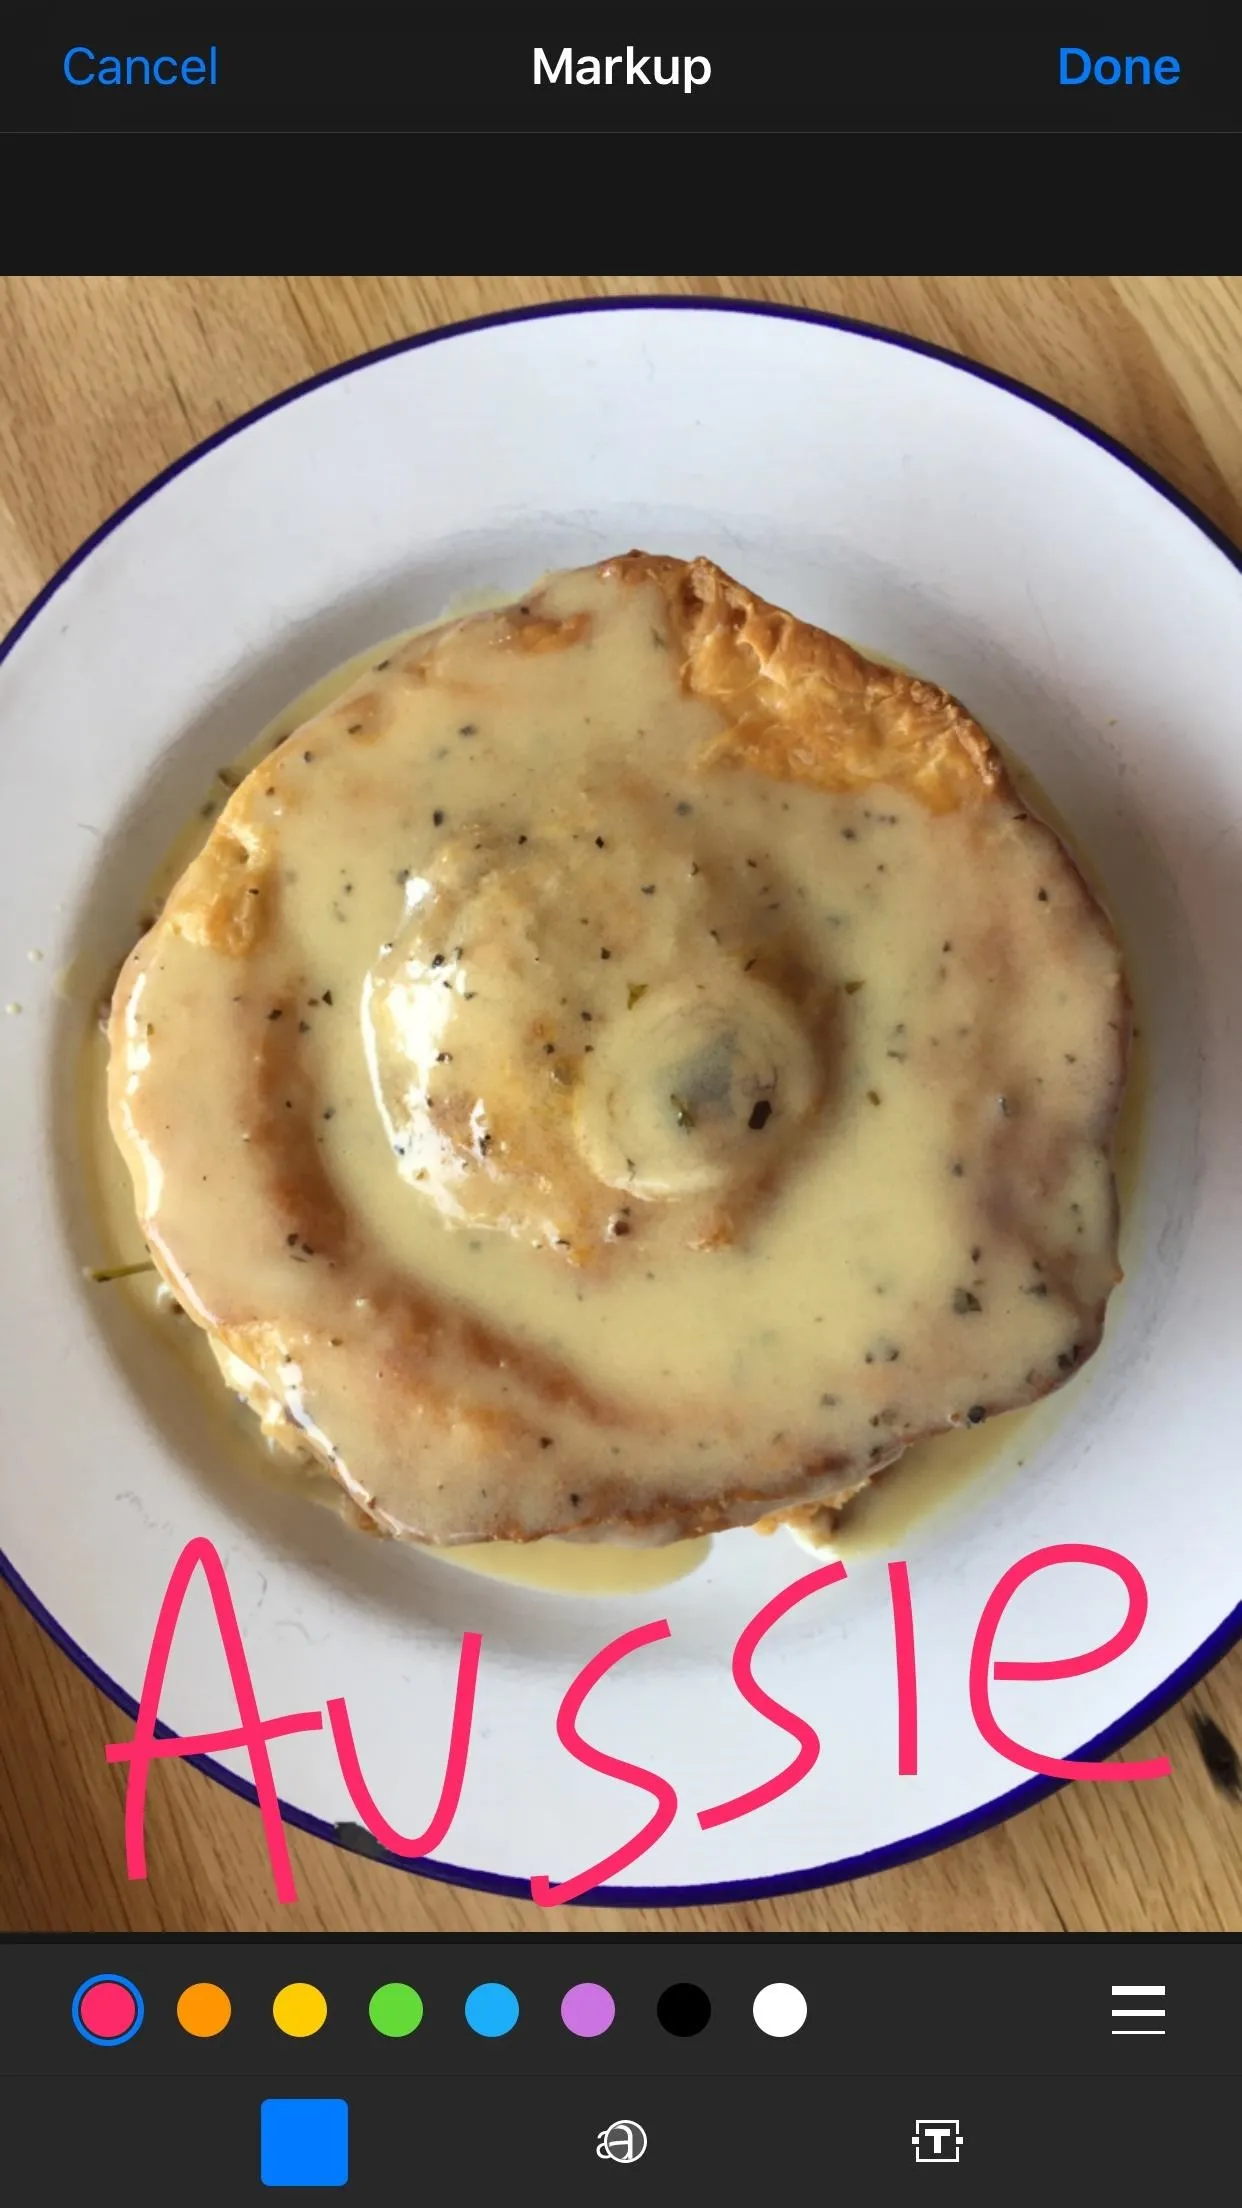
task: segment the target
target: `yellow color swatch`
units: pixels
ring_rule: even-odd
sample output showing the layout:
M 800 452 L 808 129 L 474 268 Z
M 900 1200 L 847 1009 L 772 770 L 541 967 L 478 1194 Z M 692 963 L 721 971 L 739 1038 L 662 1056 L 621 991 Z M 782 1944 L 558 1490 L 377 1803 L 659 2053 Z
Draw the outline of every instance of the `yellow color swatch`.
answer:
M 319 1988 L 304 1982 L 296 1982 L 282 1987 L 273 2001 L 273 2018 L 279 2030 L 288 2037 L 305 2038 L 312 2036 L 320 2030 L 327 2017 L 327 2002 Z
M 184 1989 L 178 2000 L 176 2013 L 179 2024 L 191 2036 L 206 2038 L 216 2036 L 225 2029 L 231 2018 L 231 2002 L 224 1990 L 210 1982 L 198 1982 Z

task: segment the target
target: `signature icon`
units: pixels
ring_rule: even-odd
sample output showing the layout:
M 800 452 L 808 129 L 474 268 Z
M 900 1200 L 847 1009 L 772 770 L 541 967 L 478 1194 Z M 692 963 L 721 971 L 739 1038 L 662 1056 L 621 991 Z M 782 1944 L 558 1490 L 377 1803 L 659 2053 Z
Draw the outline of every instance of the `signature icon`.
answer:
M 640 2159 L 646 2153 L 648 2142 L 647 2135 L 642 2125 L 630 2120 L 622 2120 L 613 2123 L 598 2135 L 596 2151 L 597 2157 L 619 2163 L 632 2163 Z

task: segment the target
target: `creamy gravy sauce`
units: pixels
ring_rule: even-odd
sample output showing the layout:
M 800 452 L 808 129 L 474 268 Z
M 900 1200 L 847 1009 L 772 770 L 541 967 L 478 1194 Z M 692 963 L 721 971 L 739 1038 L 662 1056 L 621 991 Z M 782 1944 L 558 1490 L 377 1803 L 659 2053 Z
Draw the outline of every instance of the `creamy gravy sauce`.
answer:
M 826 1517 L 817 1525 L 800 1522 L 785 1529 L 808 1553 L 849 1558 L 899 1554 L 902 1542 L 930 1515 L 986 1481 L 1006 1480 L 1020 1471 L 1051 1436 L 1079 1386 L 1089 1384 L 1089 1371 L 1043 1401 L 911 1446 L 899 1460 L 844 1506 L 833 1523 Z M 1149 1056 L 1141 1024 L 1135 1024 L 1128 1081 L 1114 1145 L 1115 1175 L 1123 1222 L 1131 1213 L 1142 1163 Z M 1029 773 L 1023 776 L 1024 795 L 1042 813 L 1041 793 Z M 1058 821 L 1058 832 L 1069 842 L 1065 829 Z M 1127 1258 L 1123 1225 L 1122 1259 Z
M 674 697 L 644 594 L 603 607 L 594 577 L 566 576 L 552 593 L 558 616 L 590 611 L 597 633 L 579 668 L 554 655 L 489 728 L 483 640 L 463 634 L 451 672 L 476 719 L 458 721 L 430 685 L 416 739 L 423 761 L 415 802 L 365 803 L 366 839 L 350 844 L 351 821 L 369 776 L 365 753 L 327 752 L 281 783 L 282 926 L 302 947 L 320 999 L 304 1045 L 319 1089 L 332 1100 L 318 1138 L 349 1208 L 397 1263 L 542 1349 L 554 1348 L 623 1397 L 669 1389 L 679 1409 L 737 1404 L 747 1432 L 813 1429 L 830 1442 L 833 1383 L 844 1370 L 887 1413 L 892 1380 L 910 1369 L 903 1324 L 945 1303 L 945 1250 L 960 1251 L 961 1286 L 982 1308 L 944 1314 L 930 1329 L 943 1388 L 937 1415 L 951 1415 L 978 1386 L 979 1336 L 989 1333 L 1000 1385 L 1009 1381 L 1015 1331 L 1027 1364 L 1054 1357 L 1067 1322 L 1058 1297 L 1033 1297 L 1027 1243 L 985 1231 L 971 1187 L 970 1128 L 947 1120 L 953 1066 L 980 1007 L 967 960 L 954 965 L 953 933 L 969 941 L 980 882 L 967 823 L 946 822 L 934 861 L 919 806 L 882 789 L 867 802 L 729 774 L 686 782 L 686 758 L 719 724 L 711 710 Z M 398 944 L 454 830 L 470 839 L 482 818 L 539 821 L 550 746 L 563 749 L 567 777 L 600 791 L 598 828 L 608 844 L 610 785 L 638 774 L 676 810 L 692 805 L 695 826 L 642 867 L 675 910 L 677 872 L 701 849 L 735 867 L 729 883 L 762 959 L 795 921 L 846 989 L 834 1107 L 773 1200 L 733 1248 L 681 1249 L 675 1221 L 644 1219 L 647 1248 L 591 1277 L 490 1228 L 453 1227 L 394 1171 L 393 1122 L 376 1108 L 383 1077 L 365 1015 L 380 942 Z M 607 889 L 586 899 L 581 959 L 558 967 L 572 1042 L 550 1053 L 582 1080 L 588 1033 L 637 1010 L 676 940 L 610 925 Z M 455 1560 L 542 1585 L 650 1585 L 694 1567 L 704 1543 L 629 1552 L 547 1541 L 458 1549 Z M 1051 1052 L 1095 1068 L 1101 1043 L 1052 961 L 1046 976 L 1027 971 L 1020 1036 L 997 1034 L 1001 1060 L 1028 1070 Z M 367 710 L 367 676 L 409 640 L 400 639 L 339 670 L 285 712 L 237 763 L 244 772 L 284 734 L 351 692 Z M 920 1445 L 878 1494 L 930 1494 L 932 1462 L 991 1460 L 1004 1438 L 993 1425 Z M 1100 1162 L 1086 1154 L 1058 1196 L 1064 1239 L 1101 1247 L 1110 1192 Z M 453 1011 L 459 1018 L 472 980 L 485 1005 L 461 1027 L 486 1052 L 504 1003 L 488 1007 L 486 960 L 454 962 Z M 137 1241 L 127 1177 L 105 1131 L 98 1164 L 119 1249 Z M 157 896 L 176 880 L 212 821 L 200 818 L 163 868 Z M 213 1358 L 200 1330 L 180 1320 L 176 1339 L 219 1389 Z M 703 1453 L 722 1466 L 736 1443 L 718 1417 Z M 202 1142 L 209 1187 L 228 1171 L 227 1149 Z M 198 1245 L 211 1241 L 213 1201 L 205 1196 L 193 1220 Z M 99 1038 L 88 1077 L 96 1128 L 104 1046 Z M 953 1335 L 966 1323 L 974 1338 L 955 1365 Z M 907 1194 L 899 1213 L 886 1198 L 896 1175 Z M 957 863 L 944 864 L 944 840 L 958 832 Z M 149 1278 L 121 1291 L 154 1298 Z M 964 1173 L 951 1172 L 948 1153 L 960 1146 Z
M 200 1399 L 202 1413 L 219 1445 L 250 1474 L 282 1486 L 294 1485 L 307 1499 L 353 1519 L 341 1487 L 308 1452 L 295 1454 L 262 1434 L 254 1411 L 221 1386 L 221 1370 L 206 1334 L 179 1312 L 167 1284 L 149 1271 L 100 1285 L 100 1292 L 125 1296 L 142 1314 Z M 547 1592 L 585 1597 L 644 1593 L 680 1580 L 698 1569 L 712 1549 L 710 1537 L 650 1546 L 544 1540 L 520 1544 L 492 1542 L 424 1552 L 465 1571 Z M 134 1212 L 133 1185 L 107 1121 L 107 1041 L 94 1021 L 83 1040 L 77 1084 L 79 1139 L 103 1254 L 101 1270 L 142 1262 L 143 1249 Z M 148 885 L 143 908 L 155 912 L 206 841 L 227 789 L 235 787 L 294 729 L 326 708 L 382 657 L 390 656 L 422 632 L 414 628 L 374 645 L 339 666 L 287 704 L 266 728 L 220 770 L 217 784 L 167 852 Z M 480 590 L 457 598 L 441 619 L 459 617 L 508 602 L 507 593 Z
M 604 1596 L 647 1592 L 683 1579 L 698 1569 L 712 1548 L 711 1537 L 698 1537 L 648 1549 L 618 1544 L 569 1542 L 550 1538 L 525 1544 L 500 1541 L 428 1551 L 443 1562 L 488 1577 L 545 1591 Z

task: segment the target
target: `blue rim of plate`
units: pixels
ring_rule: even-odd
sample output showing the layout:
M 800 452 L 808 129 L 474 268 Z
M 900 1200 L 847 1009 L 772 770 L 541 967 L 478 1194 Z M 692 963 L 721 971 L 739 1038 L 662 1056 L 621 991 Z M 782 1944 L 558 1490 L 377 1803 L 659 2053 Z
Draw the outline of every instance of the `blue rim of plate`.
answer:
M 1188 498 L 1122 444 L 1077 413 L 1011 377 L 926 341 L 859 319 L 763 302 L 639 296 L 563 302 L 504 310 L 397 340 L 322 371 L 257 405 L 203 440 L 151 479 L 82 542 L 21 614 L 0 644 L 0 665 L 70 576 L 131 514 L 213 449 L 314 390 L 401 354 L 512 323 L 596 313 L 701 312 L 758 316 L 828 328 L 921 355 L 991 385 L 1060 422 L 1121 464 L 1181 513 L 1242 573 L 1242 552 Z M 1011 1819 L 1071 1783 L 1038 1776 L 957 1818 L 863 1854 L 764 1878 L 671 1887 L 600 1885 L 569 1906 L 668 1907 L 713 1905 L 772 1898 L 827 1887 L 920 1860 Z M 1206 1640 L 1147 1697 L 1065 1760 L 1098 1762 L 1119 1749 L 1172 1707 L 1242 1639 L 1241 1601 Z M 411 1874 L 511 1898 L 530 1900 L 530 1881 L 429 1859 L 412 1862 L 343 1836 L 357 1827 L 338 1827 L 281 1800 L 282 1821 L 313 1836 Z M 39 1624 L 95 1687 L 133 1720 L 138 1702 L 100 1668 L 48 1611 L 0 1549 L 0 1575 Z M 183 1761 L 258 1808 L 255 1787 L 208 1756 L 187 1756 Z M 157 1737 L 176 1738 L 171 1728 L 159 1723 Z

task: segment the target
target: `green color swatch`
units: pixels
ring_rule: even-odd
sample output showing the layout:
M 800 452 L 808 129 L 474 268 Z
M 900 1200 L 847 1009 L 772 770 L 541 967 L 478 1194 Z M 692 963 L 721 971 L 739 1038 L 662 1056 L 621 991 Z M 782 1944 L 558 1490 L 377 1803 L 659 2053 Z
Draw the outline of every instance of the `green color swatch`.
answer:
M 392 1982 L 379 1987 L 371 1997 L 368 2010 L 371 2025 L 385 2037 L 398 2038 L 408 2036 L 418 2028 L 424 2013 L 422 2000 L 416 1990 L 403 1982 Z

